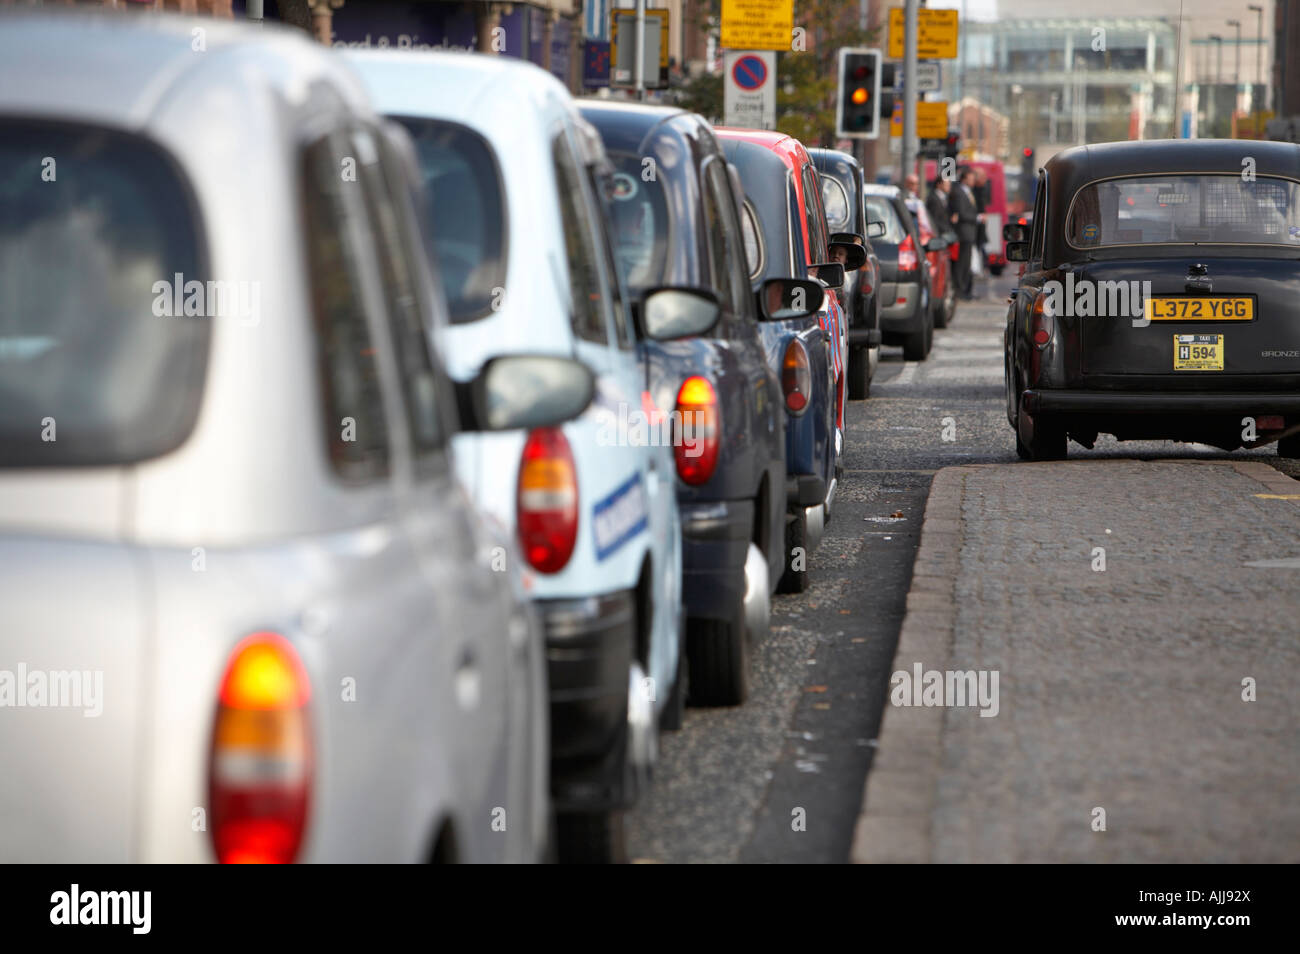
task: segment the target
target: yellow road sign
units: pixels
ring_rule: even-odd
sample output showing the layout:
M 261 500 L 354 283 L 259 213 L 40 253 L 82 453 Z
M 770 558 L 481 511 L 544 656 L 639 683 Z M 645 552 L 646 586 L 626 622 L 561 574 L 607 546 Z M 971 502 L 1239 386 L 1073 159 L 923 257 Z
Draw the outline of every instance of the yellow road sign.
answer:
M 615 8 L 610 10 L 610 47 L 611 85 L 621 87 L 635 85 L 635 26 L 636 8 Z M 668 84 L 670 10 L 663 8 L 647 8 L 645 32 L 646 48 L 650 56 L 657 48 L 657 69 L 654 63 L 645 63 L 646 88 L 666 88 Z M 620 52 L 620 22 L 624 26 L 626 33 L 625 41 Z M 652 31 L 659 33 L 657 40 L 651 35 Z
M 948 117 L 948 102 L 917 101 L 917 135 L 919 139 L 946 139 L 949 130 Z M 903 133 L 903 104 L 896 99 L 891 124 L 891 135 L 902 137 Z
M 959 15 L 957 10 L 923 8 L 918 11 L 918 31 L 917 54 L 919 59 L 956 59 L 959 27 Z M 903 8 L 895 7 L 890 9 L 888 55 L 892 59 L 903 59 L 905 55 L 905 18 Z
M 777 50 L 790 51 L 792 44 L 793 18 L 793 0 L 721 0 L 721 46 L 726 49 L 759 50 Z

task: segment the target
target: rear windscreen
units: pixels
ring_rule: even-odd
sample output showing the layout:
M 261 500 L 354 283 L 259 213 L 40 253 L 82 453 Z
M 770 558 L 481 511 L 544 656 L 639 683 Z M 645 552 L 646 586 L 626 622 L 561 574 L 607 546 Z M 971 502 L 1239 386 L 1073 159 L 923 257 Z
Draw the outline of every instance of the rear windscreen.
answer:
M 135 138 L 98 129 L 0 120 L 0 466 L 109 465 L 146 459 L 177 447 L 192 429 L 202 391 L 211 323 L 206 306 L 186 309 L 186 300 L 203 303 L 186 292 L 206 288 L 193 204 L 172 163 L 157 149 Z
M 829 230 L 835 232 L 852 231 L 850 217 L 850 206 L 847 193 L 839 181 L 825 174 L 819 176 L 825 213 Z
M 1072 246 L 1083 248 L 1145 244 L 1261 244 L 1300 247 L 1300 183 L 1276 178 L 1204 174 L 1132 177 L 1091 183 L 1075 194 L 1066 223 L 1067 239 Z
M 907 236 L 904 226 L 898 216 L 892 203 L 888 198 L 880 196 L 865 196 L 866 216 L 868 223 L 875 221 L 883 222 L 885 229 L 884 235 L 874 241 L 886 244 L 901 244 Z
M 428 207 L 427 224 L 430 228 L 436 265 L 448 303 L 451 322 L 464 323 L 483 318 L 500 305 L 506 282 L 506 219 L 501 179 L 495 155 L 482 137 L 460 125 L 429 119 L 392 117 L 405 127 L 415 141 Z
M 641 157 L 612 152 L 609 157 L 615 169 L 610 208 L 609 232 L 618 265 L 630 290 L 638 292 L 662 283 L 665 266 L 669 229 L 668 210 L 662 186 L 657 177 L 649 180 L 643 175 L 645 167 Z

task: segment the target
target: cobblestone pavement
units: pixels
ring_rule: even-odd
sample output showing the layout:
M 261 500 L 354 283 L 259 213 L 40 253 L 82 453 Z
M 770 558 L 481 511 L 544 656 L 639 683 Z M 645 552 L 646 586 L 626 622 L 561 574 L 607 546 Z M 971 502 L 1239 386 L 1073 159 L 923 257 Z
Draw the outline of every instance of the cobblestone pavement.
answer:
M 1300 652 L 1295 597 L 1300 584 L 1300 500 L 1282 499 L 1300 487 L 1262 462 L 1112 460 L 964 467 L 943 471 L 931 491 L 908 611 L 893 669 L 988 670 L 1000 673 L 997 717 L 981 718 L 978 709 L 888 707 L 854 855 L 858 860 L 1213 862 L 1300 860 Z M 1243 680 L 1254 680 L 1256 701 L 1243 701 Z

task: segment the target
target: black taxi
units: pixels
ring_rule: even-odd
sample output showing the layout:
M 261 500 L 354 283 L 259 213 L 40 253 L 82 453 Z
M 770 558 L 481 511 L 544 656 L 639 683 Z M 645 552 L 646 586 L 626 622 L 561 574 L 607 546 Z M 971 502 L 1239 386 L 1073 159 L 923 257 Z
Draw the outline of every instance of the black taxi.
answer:
M 1237 140 L 1170 140 L 1098 144 L 1065 149 L 1040 170 L 1031 227 L 1007 225 L 1008 259 L 1026 263 L 1008 310 L 1005 335 L 1006 410 L 1022 459 L 1064 458 L 1068 438 L 1090 449 L 1101 432 L 1122 440 L 1161 439 L 1207 443 L 1227 449 L 1277 442 L 1280 456 L 1300 457 L 1300 144 Z

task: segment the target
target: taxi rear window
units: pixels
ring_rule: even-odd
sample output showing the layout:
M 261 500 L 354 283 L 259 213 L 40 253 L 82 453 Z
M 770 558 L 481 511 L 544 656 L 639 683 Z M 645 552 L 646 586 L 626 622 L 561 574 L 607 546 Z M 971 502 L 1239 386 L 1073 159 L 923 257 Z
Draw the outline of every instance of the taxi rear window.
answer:
M 907 236 L 907 231 L 898 216 L 894 206 L 889 198 L 882 196 L 867 195 L 865 199 L 867 222 L 879 221 L 885 225 L 885 234 L 875 241 L 885 244 L 897 245 L 902 243 Z
M 1066 223 L 1067 242 L 1076 248 L 1160 244 L 1193 244 L 1280 245 L 1300 248 L 1300 182 L 1270 177 L 1244 178 L 1240 175 L 1199 174 L 1130 177 L 1093 182 L 1075 194 Z
M 506 216 L 501 178 L 495 155 L 485 139 L 461 125 L 435 120 L 395 116 L 411 135 L 415 143 L 428 204 L 426 224 L 432 235 L 433 253 L 447 299 L 452 323 L 467 323 L 491 314 L 500 302 L 506 279 Z
M 611 198 L 609 230 L 617 262 L 628 287 L 635 292 L 662 283 L 665 270 L 670 229 L 668 206 L 659 178 L 647 178 L 644 174 L 646 167 L 642 157 L 618 152 L 608 155 L 615 169 Z
M 208 309 L 217 304 L 212 277 L 204 273 L 195 206 L 172 161 L 154 146 L 133 136 L 86 127 L 10 120 L 0 122 L 0 465 L 21 467 L 126 464 L 157 456 L 178 447 L 193 429 L 201 397 L 213 319 L 242 317 L 224 312 L 241 301 L 221 289 L 221 315 Z

